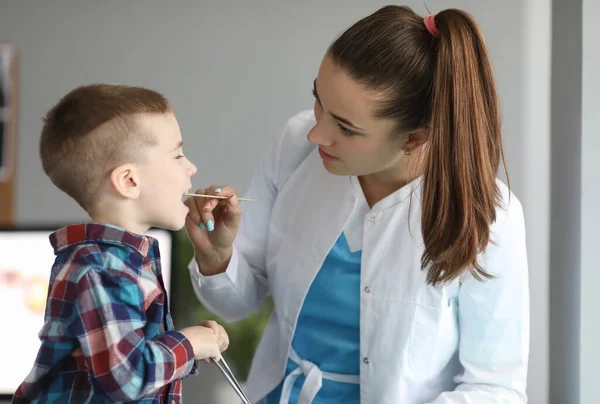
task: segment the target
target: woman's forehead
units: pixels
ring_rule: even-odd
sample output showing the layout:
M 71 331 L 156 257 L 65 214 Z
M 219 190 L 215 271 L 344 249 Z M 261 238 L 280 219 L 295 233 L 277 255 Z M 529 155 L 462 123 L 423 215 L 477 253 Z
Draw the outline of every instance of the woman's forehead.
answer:
M 390 126 L 383 119 L 376 117 L 375 112 L 379 109 L 384 98 L 383 94 L 370 89 L 355 80 L 347 73 L 345 69 L 334 63 L 330 58 L 326 57 L 321 64 L 318 75 L 315 81 L 316 88 L 319 98 L 327 112 L 344 118 L 352 122 L 355 126 L 363 128 L 385 126 Z

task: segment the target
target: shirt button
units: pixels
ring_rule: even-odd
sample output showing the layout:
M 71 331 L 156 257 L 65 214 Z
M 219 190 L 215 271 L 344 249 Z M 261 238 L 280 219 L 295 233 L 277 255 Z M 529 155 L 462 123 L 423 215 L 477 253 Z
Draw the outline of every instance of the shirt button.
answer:
M 364 290 L 366 293 L 370 293 L 371 292 L 371 288 L 369 286 L 365 286 L 364 289 Z
M 371 220 L 372 223 L 375 223 L 377 219 L 376 216 L 372 216 L 370 220 Z
M 369 358 L 368 357 L 364 357 L 363 360 L 363 361 L 365 364 L 369 364 L 370 362 Z

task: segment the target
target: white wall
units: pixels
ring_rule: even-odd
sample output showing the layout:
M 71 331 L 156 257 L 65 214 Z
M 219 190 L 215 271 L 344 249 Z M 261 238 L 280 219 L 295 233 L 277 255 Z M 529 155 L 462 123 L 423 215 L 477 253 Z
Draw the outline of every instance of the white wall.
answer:
M 77 205 L 55 189 L 42 172 L 38 156 L 38 141 L 42 115 L 63 94 L 80 84 L 100 81 L 149 86 L 169 95 L 177 112 L 186 145 L 186 152 L 199 168 L 193 184 L 198 187 L 214 183 L 231 183 L 243 191 L 268 137 L 281 130 L 283 122 L 294 112 L 311 106 L 311 84 L 325 50 L 334 37 L 351 23 L 388 2 L 371 0 L 307 0 L 302 2 L 261 0 L 251 2 L 217 1 L 183 1 L 133 0 L 122 2 L 0 0 L 0 39 L 16 43 L 21 54 L 21 96 L 17 204 L 18 224 L 61 223 L 86 219 Z M 549 146 L 550 0 L 503 1 L 461 0 L 454 1 L 430 0 L 425 3 L 433 13 L 449 6 L 463 8 L 475 15 L 485 32 L 495 68 L 503 107 L 503 126 L 513 189 L 523 204 L 526 216 L 531 277 L 532 335 L 529 385 L 530 403 L 548 403 L 548 360 Z M 426 13 L 423 0 L 406 1 L 422 14 Z
M 596 404 L 600 395 L 600 384 L 598 380 L 600 357 L 600 324 L 598 312 L 598 287 L 600 283 L 600 262 L 598 258 L 598 246 L 600 239 L 598 232 L 600 221 L 600 95 L 600 46 L 598 40 L 600 36 L 600 27 L 597 20 L 600 15 L 600 3 L 596 1 L 583 1 L 583 34 L 582 87 L 581 178 L 581 257 L 581 335 L 580 350 L 581 354 L 580 373 L 580 395 L 582 404 Z
M 523 204 L 526 224 L 530 280 L 531 326 L 530 357 L 528 379 L 528 388 L 529 402 L 533 404 L 545 404 L 549 402 L 549 371 L 551 354 L 549 348 L 549 308 L 550 196 L 550 85 L 551 39 L 551 0 L 531 0 L 525 2 L 523 9 L 519 11 L 524 28 L 522 53 L 524 61 L 519 63 L 523 70 L 523 99 L 520 104 L 523 109 L 522 128 L 515 133 L 522 137 L 521 166 L 512 170 L 512 179 L 518 182 L 523 187 L 515 191 Z M 510 30 L 515 21 L 498 19 L 502 31 Z M 506 63 L 518 63 L 514 60 Z

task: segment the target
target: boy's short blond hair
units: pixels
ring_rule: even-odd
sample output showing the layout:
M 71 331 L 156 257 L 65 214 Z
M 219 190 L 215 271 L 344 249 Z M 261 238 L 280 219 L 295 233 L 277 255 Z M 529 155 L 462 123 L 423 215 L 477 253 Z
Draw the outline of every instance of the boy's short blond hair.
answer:
M 172 112 L 172 108 L 168 100 L 162 95 L 152 90 L 137 87 L 103 84 L 95 84 L 76 88 L 63 97 L 44 117 L 40 143 L 40 153 L 43 169 L 55 185 L 71 197 L 88 212 L 94 206 L 104 182 L 112 170 L 123 163 L 135 160 L 136 154 L 142 146 L 155 144 L 156 140 L 153 136 L 140 130 L 137 124 L 139 118 L 144 114 L 162 114 Z

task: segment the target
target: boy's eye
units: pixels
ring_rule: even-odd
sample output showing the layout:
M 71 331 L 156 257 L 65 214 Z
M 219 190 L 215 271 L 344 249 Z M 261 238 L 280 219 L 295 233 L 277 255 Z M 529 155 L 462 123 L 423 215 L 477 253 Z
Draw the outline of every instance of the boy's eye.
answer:
M 176 159 L 181 159 L 185 157 L 183 156 L 185 155 L 181 154 L 177 156 L 176 155 Z

